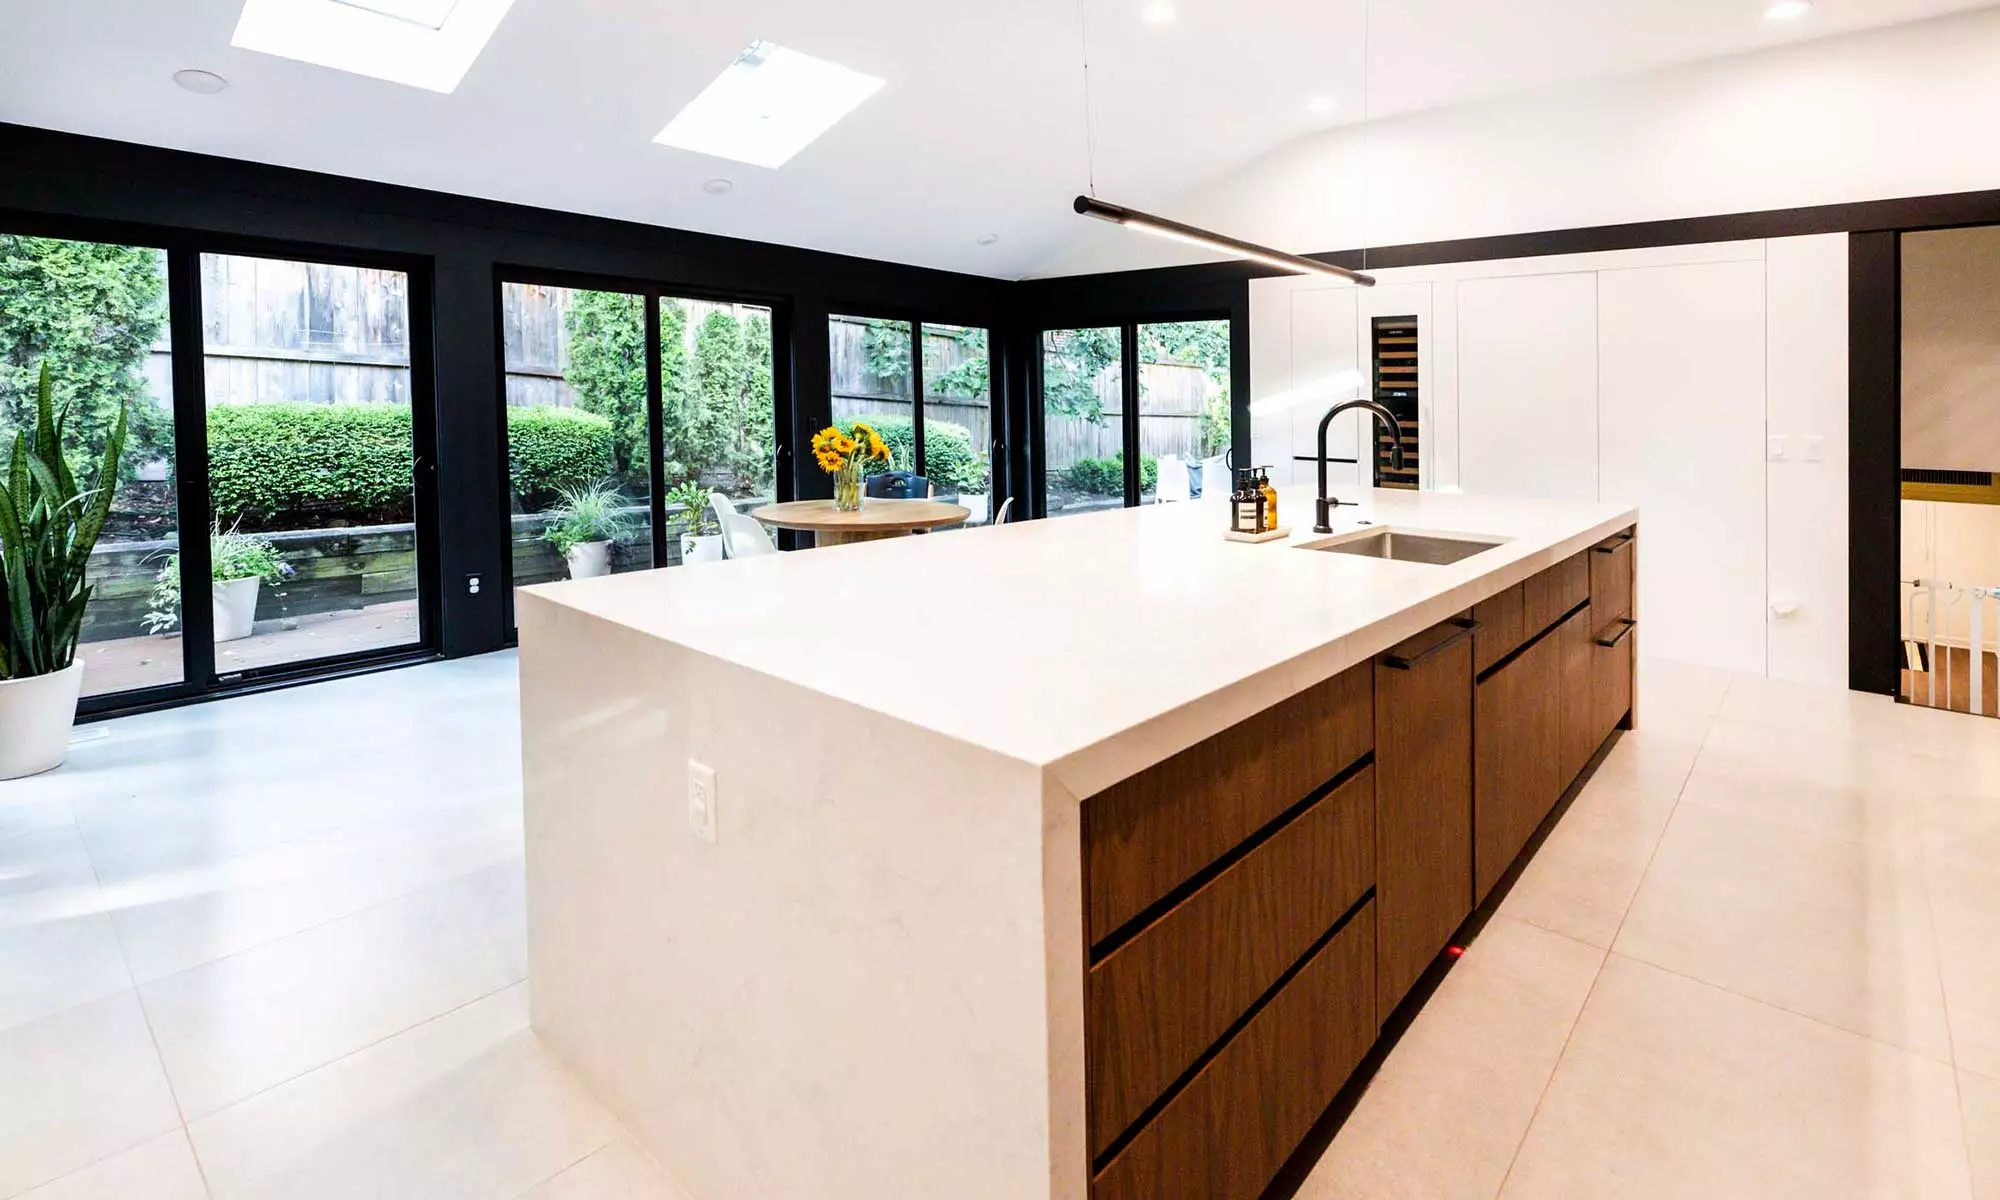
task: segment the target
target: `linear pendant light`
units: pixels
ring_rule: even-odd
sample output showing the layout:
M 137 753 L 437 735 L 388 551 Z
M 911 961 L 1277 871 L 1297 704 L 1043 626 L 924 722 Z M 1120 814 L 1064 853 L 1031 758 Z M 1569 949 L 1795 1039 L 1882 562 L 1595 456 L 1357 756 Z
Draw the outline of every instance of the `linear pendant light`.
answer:
M 1202 229 L 1165 218 L 1080 195 L 1073 201 L 1076 213 L 1162 237 L 1234 255 L 1297 273 L 1321 275 L 1346 280 L 1363 287 L 1374 287 L 1377 281 L 1373 276 Z

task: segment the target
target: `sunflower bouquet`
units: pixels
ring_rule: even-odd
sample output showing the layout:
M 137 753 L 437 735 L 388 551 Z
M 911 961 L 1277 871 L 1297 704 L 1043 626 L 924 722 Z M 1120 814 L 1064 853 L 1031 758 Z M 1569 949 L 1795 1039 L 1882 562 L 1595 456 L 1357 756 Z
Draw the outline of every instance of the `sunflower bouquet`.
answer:
M 813 437 L 812 447 L 815 458 L 821 468 L 834 477 L 836 508 L 842 511 L 857 511 L 861 506 L 864 470 L 871 465 L 887 465 L 891 459 L 888 447 L 877 431 L 865 423 L 855 422 L 847 432 L 836 426 L 828 426 Z

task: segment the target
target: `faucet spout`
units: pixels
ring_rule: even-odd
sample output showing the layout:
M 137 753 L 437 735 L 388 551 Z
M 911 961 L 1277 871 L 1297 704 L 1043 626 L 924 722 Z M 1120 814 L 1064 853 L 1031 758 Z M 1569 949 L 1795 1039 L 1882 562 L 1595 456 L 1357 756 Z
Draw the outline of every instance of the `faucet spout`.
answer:
M 1344 412 L 1355 409 L 1366 411 L 1389 429 L 1392 440 L 1392 465 L 1399 470 L 1404 467 L 1405 457 L 1400 422 L 1390 410 L 1375 401 L 1358 399 L 1335 405 L 1324 414 L 1318 428 L 1317 451 L 1317 491 L 1315 533 L 1331 533 L 1330 510 L 1346 503 L 1330 497 L 1327 473 L 1327 450 L 1328 432 L 1333 419 Z

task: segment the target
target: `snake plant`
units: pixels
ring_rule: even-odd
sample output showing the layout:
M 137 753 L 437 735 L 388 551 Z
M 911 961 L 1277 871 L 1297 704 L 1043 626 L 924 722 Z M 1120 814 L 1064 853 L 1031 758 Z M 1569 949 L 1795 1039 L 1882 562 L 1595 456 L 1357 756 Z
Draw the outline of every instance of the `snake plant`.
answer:
M 92 588 L 85 580 L 87 561 L 109 516 L 125 441 L 127 419 L 122 407 L 92 488 L 80 491 L 64 456 L 62 435 L 63 418 L 53 407 L 49 364 L 43 363 L 39 378 L 34 432 L 17 431 L 0 488 L 0 681 L 59 672 L 71 665 Z

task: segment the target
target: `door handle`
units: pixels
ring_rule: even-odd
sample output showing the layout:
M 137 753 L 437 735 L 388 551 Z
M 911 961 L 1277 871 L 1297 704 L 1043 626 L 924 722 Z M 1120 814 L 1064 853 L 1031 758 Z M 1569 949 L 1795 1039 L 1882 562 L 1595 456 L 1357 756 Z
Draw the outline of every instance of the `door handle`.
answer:
M 1417 655 L 1408 657 L 1389 654 L 1383 655 L 1381 661 L 1384 666 L 1398 670 L 1409 670 L 1433 657 L 1472 634 L 1478 627 L 1478 622 L 1474 620 L 1450 622 L 1457 626 L 1457 632 L 1447 636 Z
M 1637 621 L 1627 618 L 1619 618 L 1617 622 L 1621 627 L 1616 633 L 1607 638 L 1599 637 L 1596 644 L 1603 648 L 1616 648 L 1636 627 Z

